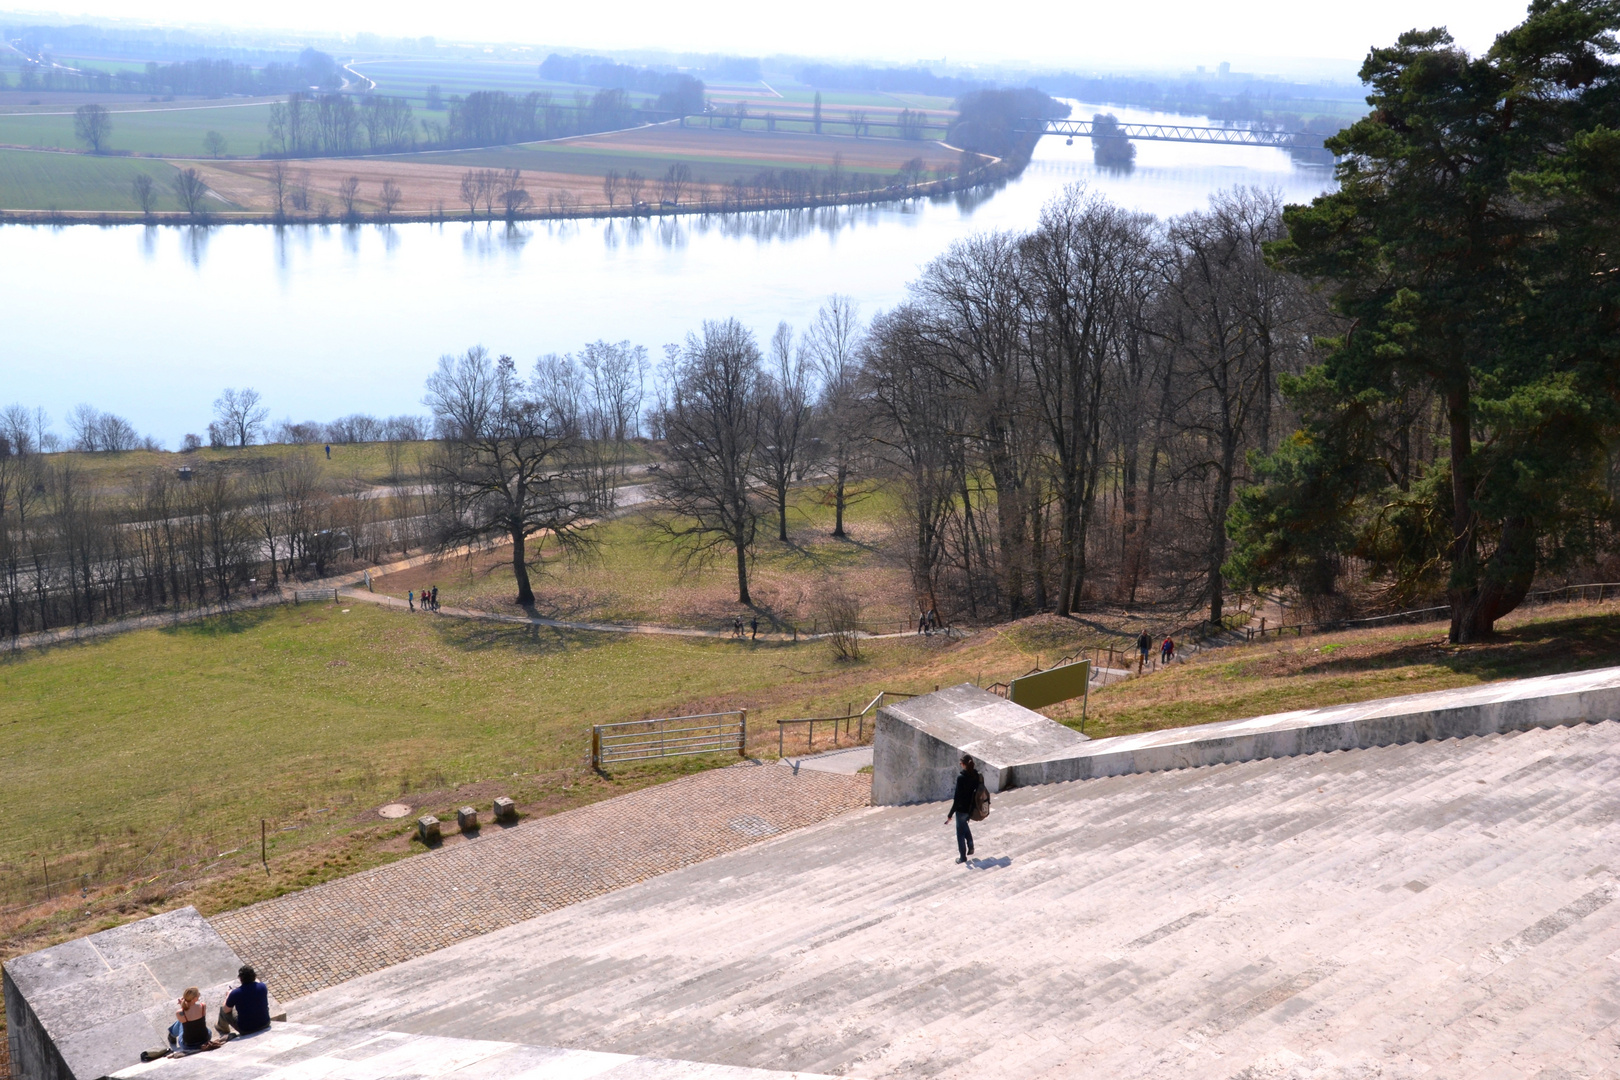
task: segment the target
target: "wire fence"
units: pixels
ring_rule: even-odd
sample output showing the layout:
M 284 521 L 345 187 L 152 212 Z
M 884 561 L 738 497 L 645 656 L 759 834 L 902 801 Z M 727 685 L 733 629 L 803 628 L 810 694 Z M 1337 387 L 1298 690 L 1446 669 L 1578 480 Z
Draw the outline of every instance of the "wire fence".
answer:
M 814 717 L 789 718 L 777 720 L 779 740 L 778 758 L 787 757 L 787 742 L 786 733 L 790 727 L 802 726 L 805 734 L 805 753 L 814 752 L 816 724 L 822 724 L 824 731 L 830 731 L 833 747 L 865 745 L 868 733 L 867 714 L 873 714 L 872 731 L 875 735 L 875 715 L 887 699 L 906 700 L 918 695 L 912 693 L 881 690 L 861 711 L 854 710 L 853 703 L 847 704 L 845 714 Z M 852 723 L 856 730 L 850 730 Z

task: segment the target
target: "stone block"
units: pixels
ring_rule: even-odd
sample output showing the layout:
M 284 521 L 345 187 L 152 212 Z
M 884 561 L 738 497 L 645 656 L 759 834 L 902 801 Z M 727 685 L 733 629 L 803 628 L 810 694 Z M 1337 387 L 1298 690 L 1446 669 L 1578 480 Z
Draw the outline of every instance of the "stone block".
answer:
M 434 815 L 425 815 L 417 819 L 418 837 L 423 843 L 431 846 L 439 843 L 442 838 L 441 823 Z
M 138 1062 L 140 1051 L 162 1045 L 179 994 L 188 986 L 198 985 L 213 1019 L 235 981 L 241 960 L 195 909 L 189 907 L 121 926 L 11 960 L 4 965 L 3 982 L 13 1073 L 22 1080 L 92 1080 Z
M 515 822 L 517 818 L 517 811 L 515 803 L 510 797 L 499 797 L 494 800 L 494 817 L 501 822 Z
M 465 806 L 457 810 L 457 819 L 458 829 L 462 832 L 476 831 L 479 827 L 478 813 L 475 807 Z

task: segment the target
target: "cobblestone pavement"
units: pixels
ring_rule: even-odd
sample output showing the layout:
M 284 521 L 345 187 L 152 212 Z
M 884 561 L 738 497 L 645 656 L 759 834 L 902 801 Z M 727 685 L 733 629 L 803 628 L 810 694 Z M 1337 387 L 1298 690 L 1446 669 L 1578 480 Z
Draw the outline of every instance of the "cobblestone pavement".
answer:
M 238 955 L 255 967 L 283 1002 L 551 911 L 870 804 L 870 778 L 743 764 L 702 773 L 508 828 L 486 827 L 477 839 L 213 917 L 210 921 Z

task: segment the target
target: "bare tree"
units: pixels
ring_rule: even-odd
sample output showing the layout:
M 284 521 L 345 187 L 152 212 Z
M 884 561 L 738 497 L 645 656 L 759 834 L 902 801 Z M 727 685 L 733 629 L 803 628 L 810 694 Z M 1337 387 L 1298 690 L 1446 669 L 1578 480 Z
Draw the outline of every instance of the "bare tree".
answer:
M 761 358 L 751 333 L 735 320 L 704 322 L 702 338 L 691 334 L 675 360 L 667 395 L 657 419 L 666 441 L 667 462 L 654 485 L 663 510 L 659 523 L 669 538 L 682 545 L 688 558 L 706 562 L 721 551 L 730 551 L 735 557 L 739 603 L 750 604 L 748 561 L 765 504 L 753 480 L 760 441 L 759 383 Z
M 862 110 L 850 110 L 847 114 L 847 121 L 857 139 L 865 134 L 869 127 L 868 115 Z
M 821 393 L 817 411 L 820 417 L 821 455 L 829 468 L 828 489 L 834 508 L 834 538 L 845 538 L 844 516 L 851 497 L 865 434 L 862 423 L 859 383 L 861 333 L 858 307 L 849 297 L 835 294 L 822 306 L 807 333 L 803 349 L 821 373 Z
M 205 150 L 211 157 L 217 159 L 225 154 L 227 147 L 227 142 L 225 138 L 220 132 L 211 130 L 205 134 L 203 142 Z
M 812 417 L 810 367 L 807 351 L 802 345 L 795 350 L 792 329 L 783 321 L 772 336 L 767 370 L 761 381 L 761 437 L 764 442 L 759 455 L 759 471 L 764 482 L 774 495 L 778 520 L 778 539 L 785 543 L 788 539 L 786 520 L 788 490 L 803 468 Z
M 402 199 L 402 191 L 392 178 L 386 178 L 380 187 L 378 199 L 381 215 L 384 220 L 391 218 Z
M 469 169 L 461 178 L 459 189 L 461 198 L 469 207 L 469 216 L 475 219 L 477 207 L 481 196 L 481 191 L 479 183 L 479 171 Z
M 534 598 L 529 571 L 528 538 L 536 533 L 545 534 L 566 547 L 578 548 L 587 542 L 582 530 L 596 508 L 584 491 L 579 466 L 578 417 L 569 415 L 541 370 L 527 382 L 518 375 L 511 357 L 493 358 L 480 346 L 458 357 L 444 356 L 427 383 L 427 401 L 445 438 L 439 458 L 432 464 L 437 502 L 438 539 L 441 547 L 509 540 L 519 605 L 532 605 Z
M 619 191 L 624 180 L 616 170 L 610 169 L 604 175 L 602 185 L 603 192 L 610 210 L 614 208 Z
M 141 173 L 136 175 L 132 182 L 132 189 L 135 200 L 145 218 L 150 219 L 155 211 L 157 200 L 157 196 L 151 176 L 145 173 Z
M 823 628 L 834 659 L 841 662 L 855 662 L 861 659 L 860 641 L 861 633 L 859 625 L 862 605 L 858 595 L 838 585 L 831 585 L 821 592 L 816 607 L 819 623 Z
M 174 182 L 176 196 L 182 208 L 194 219 L 199 219 L 205 215 L 206 209 L 205 201 L 207 189 L 206 184 L 196 169 L 188 167 L 177 172 Z
M 625 192 L 633 210 L 641 203 L 641 194 L 645 184 L 645 179 L 637 170 L 628 170 L 624 179 Z
M 272 162 L 267 177 L 274 205 L 274 212 L 278 221 L 285 217 L 288 201 L 290 181 L 288 171 L 284 162 L 277 160 Z
M 501 173 L 496 184 L 499 200 L 503 206 L 506 219 L 512 222 L 518 213 L 532 202 L 532 198 L 524 186 L 521 171 L 515 168 Z
M 660 184 L 661 203 L 672 206 L 678 206 L 691 181 L 691 170 L 685 163 L 677 162 L 669 166 Z
M 356 220 L 360 184 L 359 177 L 351 175 L 341 181 L 338 190 L 338 196 L 343 209 L 345 219 L 349 221 Z
M 110 112 L 100 104 L 86 104 L 77 108 L 74 113 L 74 128 L 76 138 L 87 146 L 92 153 L 104 153 L 111 130 Z
M 260 393 L 252 388 L 235 389 L 227 387 L 214 402 L 215 422 L 227 440 L 239 447 L 251 445 L 259 436 L 270 411 L 263 405 Z

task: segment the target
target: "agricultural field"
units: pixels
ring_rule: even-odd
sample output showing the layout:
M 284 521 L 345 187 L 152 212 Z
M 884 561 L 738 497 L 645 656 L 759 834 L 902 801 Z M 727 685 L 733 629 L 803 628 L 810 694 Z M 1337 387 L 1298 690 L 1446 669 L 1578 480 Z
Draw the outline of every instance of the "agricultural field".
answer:
M 140 211 L 131 187 L 135 176 L 143 174 L 152 177 L 160 211 L 180 211 L 173 184 L 178 169 L 168 162 L 149 158 L 109 157 L 0 149 L 0 209 L 24 209 L 74 211 Z M 217 209 L 226 205 L 210 199 Z
M 204 137 L 208 131 L 219 131 L 226 140 L 226 154 L 257 155 L 267 136 L 270 99 L 233 99 L 223 102 L 137 102 L 107 105 L 112 118 L 109 145 L 111 153 L 190 158 L 205 158 Z M 0 110 L 0 146 L 69 149 L 83 149 L 74 134 L 74 109 L 97 98 L 81 94 L 76 100 L 37 106 L 15 106 Z
M 99 490 L 110 491 L 130 486 L 155 469 L 172 471 L 186 465 L 196 470 L 218 465 L 246 471 L 257 463 L 293 455 L 305 455 L 314 462 L 322 481 L 357 482 L 363 484 L 384 484 L 393 481 L 387 443 L 374 442 L 355 444 L 332 444 L 332 458 L 325 457 L 322 445 L 257 444 L 244 448 L 201 448 L 192 452 L 134 451 L 119 453 L 92 453 L 64 452 L 51 456 L 54 462 L 72 467 L 80 476 L 92 481 Z M 435 444 L 424 442 L 402 442 L 398 444 L 402 471 L 411 473 Z M 198 417 L 197 429 L 204 428 L 209 417 Z
M 443 98 L 481 91 L 500 91 L 520 95 L 535 91 L 549 91 L 560 100 L 570 99 L 575 89 L 594 94 L 596 88 L 545 80 L 538 76 L 538 62 L 502 61 L 451 61 L 428 59 L 359 60 L 351 66 L 355 71 L 376 82 L 376 93 L 406 98 L 417 111 L 423 109 L 427 87 L 437 85 Z
M 337 205 L 338 186 L 350 175 L 360 180 L 360 207 L 375 211 L 382 183 L 391 178 L 402 190 L 401 212 L 464 211 L 459 185 L 467 169 L 520 169 L 528 192 L 540 208 L 565 190 L 574 206 L 607 206 L 600 181 L 607 171 L 638 172 L 649 181 L 641 199 L 657 201 L 657 180 L 674 162 L 687 164 L 697 187 L 707 186 L 712 195 L 737 178 L 748 180 L 765 169 L 814 169 L 825 173 L 838 158 L 842 171 L 889 177 L 912 158 L 921 158 L 927 171 L 958 168 L 961 154 L 936 142 L 690 128 L 666 124 L 604 134 L 489 149 L 345 159 L 306 159 L 288 164 L 297 176 L 306 177 L 313 200 Z M 195 163 L 213 190 L 240 206 L 270 210 L 269 162 L 225 161 Z

